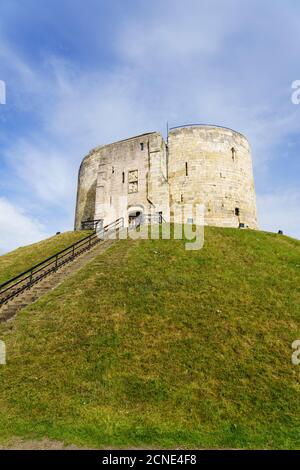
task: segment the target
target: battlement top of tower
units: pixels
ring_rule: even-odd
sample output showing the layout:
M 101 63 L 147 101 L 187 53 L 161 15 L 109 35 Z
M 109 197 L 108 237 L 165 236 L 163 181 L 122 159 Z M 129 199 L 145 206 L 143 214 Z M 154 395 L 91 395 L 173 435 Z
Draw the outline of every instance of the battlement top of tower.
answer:
M 137 139 L 142 139 L 143 137 L 158 134 L 156 135 L 161 135 L 160 132 L 156 131 L 151 131 L 149 132 L 144 132 L 144 133 L 132 136 L 112 142 L 96 146 L 89 151 L 87 155 L 83 158 L 82 163 L 82 164 L 86 161 L 96 153 L 105 148 L 114 147 L 120 144 L 131 141 Z
M 149 132 L 147 132 L 140 134 L 128 137 L 123 139 L 117 140 L 113 142 L 108 143 L 97 146 L 90 150 L 89 154 L 93 153 L 98 150 L 105 147 L 114 146 L 121 143 L 132 140 L 137 139 L 144 138 L 142 137 L 149 135 L 156 134 L 159 132 L 153 131 Z
M 194 123 L 196 124 L 186 124 L 169 128 L 169 134 L 173 132 L 179 131 L 180 129 L 197 128 L 217 129 L 227 131 L 229 131 L 233 133 L 238 134 L 248 141 L 247 137 L 240 132 L 228 127 L 214 124 L 198 123 Z

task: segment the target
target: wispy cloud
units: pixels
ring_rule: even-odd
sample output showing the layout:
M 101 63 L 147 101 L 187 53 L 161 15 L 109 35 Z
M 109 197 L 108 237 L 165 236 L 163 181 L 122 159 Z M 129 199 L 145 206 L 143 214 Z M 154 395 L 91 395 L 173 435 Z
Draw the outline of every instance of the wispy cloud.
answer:
M 12 174 L 23 186 L 27 191 L 28 200 L 31 194 L 39 200 L 55 205 L 60 204 L 65 200 L 69 204 L 74 197 L 74 185 L 72 179 L 72 170 L 70 167 L 70 163 L 63 153 L 52 148 L 49 142 L 42 142 L 38 139 L 28 137 L 28 139 L 21 139 L 6 150 L 5 155 L 7 160 L 10 164 Z
M 29 244 L 47 237 L 49 234 L 48 229 L 30 215 L 25 213 L 23 209 L 15 206 L 4 198 L 0 198 L 0 254 L 13 249 L 18 246 Z

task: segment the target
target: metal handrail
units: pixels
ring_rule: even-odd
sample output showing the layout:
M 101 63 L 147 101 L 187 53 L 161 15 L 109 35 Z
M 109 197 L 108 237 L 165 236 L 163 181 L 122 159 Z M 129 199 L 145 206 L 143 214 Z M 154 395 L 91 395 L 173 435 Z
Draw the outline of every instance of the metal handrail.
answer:
M 141 223 L 145 223 L 146 222 L 150 223 L 153 222 L 159 224 L 166 223 L 166 222 L 162 214 L 163 213 L 158 212 L 157 213 L 143 214 L 141 216 Z
M 82 230 L 89 229 L 96 230 L 100 224 L 102 227 L 103 223 L 103 219 L 94 219 L 92 220 L 85 220 L 81 222 L 81 228 Z
M 0 285 L 0 306 L 12 299 L 44 278 L 49 274 L 56 271 L 62 266 L 70 262 L 82 253 L 89 250 L 95 245 L 105 239 L 105 235 L 110 233 L 112 231 L 117 231 L 124 227 L 124 218 L 120 218 L 104 227 L 100 231 L 96 231 L 55 254 L 49 257 L 25 271 Z

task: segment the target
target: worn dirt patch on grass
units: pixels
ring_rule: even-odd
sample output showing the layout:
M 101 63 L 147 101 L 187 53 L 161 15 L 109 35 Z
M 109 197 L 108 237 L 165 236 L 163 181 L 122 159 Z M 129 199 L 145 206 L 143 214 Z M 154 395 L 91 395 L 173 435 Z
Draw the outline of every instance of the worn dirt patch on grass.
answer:
M 84 448 L 73 445 L 66 445 L 62 442 L 54 440 L 46 439 L 40 440 L 27 440 L 25 441 L 20 439 L 16 439 L 11 441 L 6 445 L 0 445 L 0 450 L 88 450 L 88 448 Z

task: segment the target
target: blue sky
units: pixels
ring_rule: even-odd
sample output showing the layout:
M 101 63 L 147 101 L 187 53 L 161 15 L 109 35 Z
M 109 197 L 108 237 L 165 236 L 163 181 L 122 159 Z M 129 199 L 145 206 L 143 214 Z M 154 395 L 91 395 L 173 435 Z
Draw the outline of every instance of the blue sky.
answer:
M 300 105 L 291 104 L 292 82 L 300 78 L 299 54 L 300 16 L 300 2 L 268 0 L 184 0 L 150 0 L 0 0 L 0 79 L 6 82 L 8 103 L 0 106 L 0 253 L 73 227 L 78 167 L 83 156 L 95 146 L 148 131 L 159 130 L 165 134 L 166 122 L 173 126 L 189 123 L 212 123 L 233 128 L 245 134 L 252 145 L 260 228 L 272 231 L 282 229 L 287 234 L 300 238 L 300 191 L 299 184 L 300 162 Z

